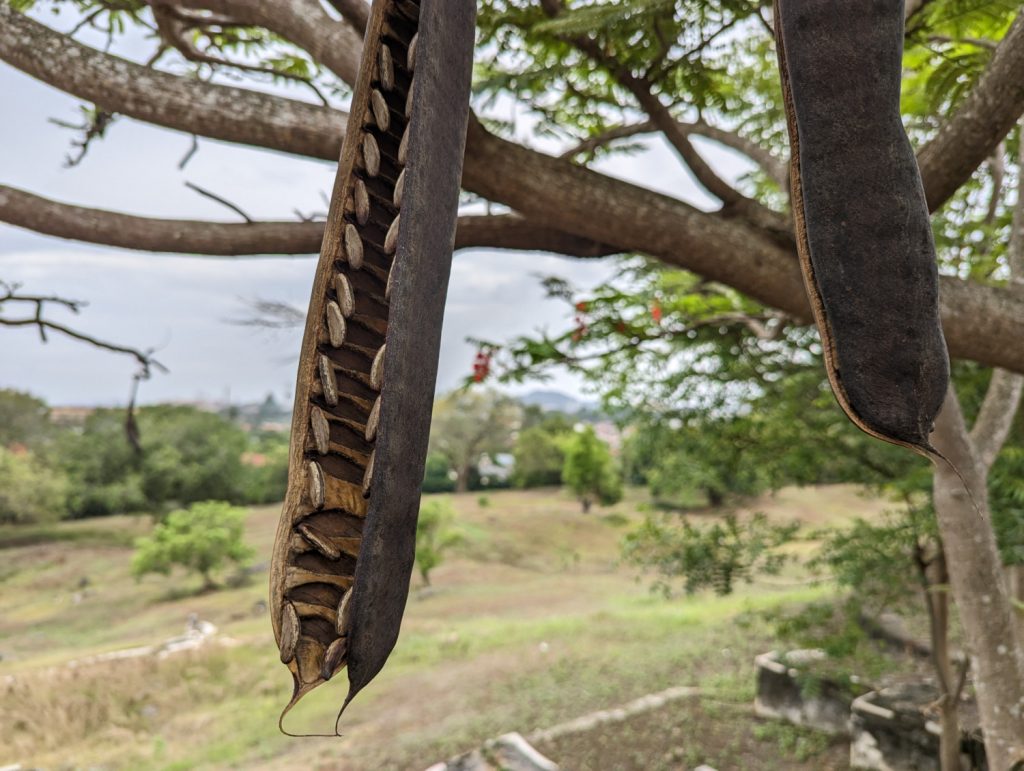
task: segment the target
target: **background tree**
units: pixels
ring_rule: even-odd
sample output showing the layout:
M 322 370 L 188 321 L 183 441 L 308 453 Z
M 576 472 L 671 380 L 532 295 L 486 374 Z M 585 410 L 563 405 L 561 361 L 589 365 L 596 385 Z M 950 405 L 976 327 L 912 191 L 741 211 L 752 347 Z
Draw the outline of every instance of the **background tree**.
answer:
M 477 80 L 478 108 L 513 103 L 555 154 L 543 153 L 492 115 L 470 122 L 463 186 L 492 204 L 487 215 L 461 217 L 457 245 L 541 249 L 580 257 L 636 252 L 738 291 L 744 316 L 771 336 L 778 315 L 794 327 L 809 322 L 786 205 L 784 125 L 774 64 L 769 5 L 755 2 L 486 0 L 480 4 L 481 53 Z M 365 6 L 340 2 L 341 18 L 313 0 L 258 5 L 238 0 L 109 3 L 104 0 L 70 0 L 54 3 L 106 32 L 112 46 L 123 31 L 138 37 L 140 26 L 159 31 L 145 65 L 82 45 L 18 12 L 34 8 L 33 0 L 0 5 L 0 59 L 87 102 L 79 150 L 98 140 L 115 116 L 130 117 L 196 135 L 336 161 L 345 117 L 340 108 L 356 76 Z M 951 355 L 1024 373 L 1024 348 L 1018 344 L 1024 317 L 1024 299 L 1005 290 L 1005 256 L 994 249 L 979 260 L 976 233 L 1005 244 L 1009 224 L 1004 196 L 990 194 L 1018 170 L 994 152 L 1004 141 L 1011 158 L 1018 136 L 1011 130 L 1024 110 L 1024 11 L 1003 0 L 907 2 L 904 113 L 917 145 L 924 186 L 943 252 L 942 319 Z M 223 223 L 159 219 L 81 208 L 6 186 L 0 189 L 0 220 L 54 235 L 136 249 L 234 255 L 315 252 L 324 226 L 314 221 Z M 968 641 L 979 662 L 982 716 L 991 765 L 1008 767 L 1021 756 L 1019 704 L 1024 695 L 1024 657 L 1010 629 L 1010 606 L 1005 592 L 996 591 L 983 616 L 964 613 Z M 952 475 L 938 473 L 934 500 L 958 606 L 977 609 L 986 587 L 1002 586 L 1000 558 L 992 528 L 982 527 L 981 540 L 962 523 L 974 521 Z M 669 144 L 712 203 L 703 208 L 601 172 L 598 163 L 607 152 L 633 150 L 644 135 L 657 135 Z M 940 451 L 957 460 L 977 487 L 977 452 L 952 396 L 936 433 Z M 727 180 L 707 161 L 705 139 L 733 149 L 749 158 L 751 174 Z M 323 96 L 324 106 L 259 91 L 260 79 L 286 80 Z M 251 88 L 210 81 L 212 70 L 242 77 Z M 660 305 L 651 305 L 648 314 L 660 318 Z
M 53 435 L 53 427 L 50 418 L 50 408 L 44 401 L 26 393 L 10 389 L 0 389 L 0 447 L 9 448 L 16 444 L 29 448 L 37 448 Z
M 64 476 L 48 468 L 36 457 L 26 450 L 12 451 L 0 446 L 0 523 L 22 524 L 56 521 L 64 517 L 67 507 L 68 484 Z
M 516 438 L 514 449 L 514 468 L 512 480 L 517 487 L 524 488 L 558 485 L 562 483 L 562 472 L 565 460 L 565 445 L 572 437 L 572 425 L 564 416 L 556 415 L 521 430 Z
M 513 436 L 519 425 L 521 417 L 521 408 L 515 400 L 499 392 L 488 389 L 455 390 L 435 402 L 430 435 L 430 452 L 444 457 L 456 474 L 456 492 L 468 492 L 472 472 L 482 456 L 511 451 L 513 444 Z
M 430 572 L 442 563 L 446 552 L 462 541 L 463 537 L 455 525 L 455 511 L 447 500 L 435 498 L 421 503 L 416 532 L 416 565 L 425 586 L 430 586 Z
M 592 426 L 586 425 L 567 440 L 564 448 L 565 458 L 562 475 L 565 484 L 570 488 L 580 501 L 583 513 L 588 513 L 595 500 L 602 505 L 611 505 L 622 499 L 622 481 L 607 444 L 598 438 Z
M 203 580 L 202 591 L 218 588 L 213 575 L 230 561 L 242 567 L 254 552 L 243 540 L 246 510 L 218 501 L 205 501 L 170 513 L 163 522 L 158 523 L 150 536 L 138 539 L 132 565 L 133 572 L 138 578 L 150 573 L 169 574 L 175 565 L 199 574 Z

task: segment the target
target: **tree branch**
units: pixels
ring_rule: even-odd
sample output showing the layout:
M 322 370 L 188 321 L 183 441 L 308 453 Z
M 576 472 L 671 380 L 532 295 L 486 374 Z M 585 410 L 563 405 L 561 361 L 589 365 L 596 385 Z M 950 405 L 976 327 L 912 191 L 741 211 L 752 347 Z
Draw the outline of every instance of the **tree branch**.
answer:
M 279 254 L 308 255 L 319 252 L 325 227 L 322 221 L 290 221 L 235 223 L 141 217 L 54 201 L 12 187 L 0 185 L 0 221 L 51 236 L 141 251 L 227 256 L 245 256 Z M 458 219 L 456 249 L 479 247 L 550 252 L 576 257 L 603 257 L 622 250 L 529 222 L 521 217 L 510 215 L 463 216 Z
M 369 18 L 370 6 L 363 0 L 329 0 L 331 6 L 335 8 L 342 16 L 360 35 L 364 35 Z
M 52 86 L 97 105 L 101 109 L 165 127 L 214 138 L 332 160 L 337 160 L 347 115 L 339 111 L 236 87 L 212 84 L 175 76 L 84 46 L 13 10 L 7 3 L 0 3 L 0 59 Z

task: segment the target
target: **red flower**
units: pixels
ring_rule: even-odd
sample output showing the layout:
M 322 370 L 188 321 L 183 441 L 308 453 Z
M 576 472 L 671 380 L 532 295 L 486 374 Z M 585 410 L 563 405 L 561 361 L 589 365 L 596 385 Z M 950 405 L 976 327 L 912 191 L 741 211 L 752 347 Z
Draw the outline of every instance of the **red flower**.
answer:
M 663 314 L 662 309 L 659 302 L 655 300 L 652 305 L 651 310 L 651 315 L 655 323 L 659 325 L 661 324 Z

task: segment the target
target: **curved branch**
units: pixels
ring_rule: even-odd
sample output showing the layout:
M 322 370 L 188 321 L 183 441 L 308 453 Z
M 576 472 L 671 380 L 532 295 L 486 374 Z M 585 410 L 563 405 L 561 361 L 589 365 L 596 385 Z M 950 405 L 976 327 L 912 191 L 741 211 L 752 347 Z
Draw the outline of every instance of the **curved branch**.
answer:
M 347 115 L 339 111 L 236 87 L 211 84 L 172 75 L 84 46 L 19 13 L 5 3 L 0 3 L 0 59 L 56 88 L 93 103 L 105 110 L 166 127 L 213 138 L 333 160 L 337 160 Z
M 297 221 L 274 221 L 234 223 L 143 217 L 58 202 L 12 187 L 0 185 L 0 221 L 51 236 L 141 251 L 226 256 L 283 255 L 311 255 L 319 252 L 325 227 L 323 222 Z M 601 257 L 621 251 L 586 239 L 572 236 L 551 228 L 538 226 L 516 215 L 460 216 L 455 245 L 457 249 L 479 247 L 550 252 L 575 257 Z

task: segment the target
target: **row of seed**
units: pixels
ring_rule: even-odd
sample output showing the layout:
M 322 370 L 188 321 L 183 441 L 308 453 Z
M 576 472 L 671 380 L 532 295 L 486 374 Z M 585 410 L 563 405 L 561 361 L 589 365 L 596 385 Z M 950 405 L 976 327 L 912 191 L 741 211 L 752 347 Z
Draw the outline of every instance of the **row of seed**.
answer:
M 355 314 L 356 306 L 352 282 L 346 274 L 339 272 L 334 276 L 333 287 L 337 298 L 327 301 L 325 315 L 327 338 L 332 347 L 341 348 L 347 333 L 347 320 Z M 370 114 L 378 130 L 385 134 L 391 128 L 391 114 L 384 94 L 395 89 L 394 59 L 390 47 L 382 40 L 378 58 L 377 87 L 371 90 L 369 102 Z M 340 600 L 334 619 L 338 637 L 327 648 L 318 672 L 323 679 L 329 679 L 345 660 L 351 592 L 346 590 Z M 294 602 L 285 602 L 281 627 L 281 659 L 286 663 L 294 659 L 300 644 L 300 618 Z M 364 242 L 355 223 L 346 223 L 342 237 L 345 260 L 351 270 L 362 270 L 365 260 Z M 330 424 L 326 412 L 314 403 L 310 411 L 310 433 L 316 452 L 325 456 L 330 450 Z M 315 511 L 323 509 L 327 498 L 327 481 L 322 465 L 314 459 L 307 463 L 308 497 Z M 295 530 L 313 548 L 328 559 L 340 559 L 342 552 L 332 539 L 305 523 L 299 523 Z M 340 397 L 333 364 L 326 355 L 321 354 L 318 363 L 318 373 L 324 400 L 329 407 L 337 406 Z M 376 137 L 366 131 L 359 146 L 363 169 L 368 177 L 377 177 L 381 171 L 381 152 Z M 365 181 L 354 176 L 352 198 L 356 223 L 362 227 L 370 221 L 370 197 Z M 408 151 L 409 129 L 407 125 L 399 145 L 397 161 L 402 168 L 393 190 L 392 203 L 397 210 L 401 208 Z M 374 355 L 369 373 L 370 387 L 379 394 L 383 385 L 386 343 Z M 375 442 L 379 422 L 381 398 L 378 394 L 369 413 L 363 434 L 367 442 Z M 387 229 L 383 246 L 384 253 L 389 256 L 396 254 L 400 222 L 399 213 Z M 362 493 L 368 498 L 374 467 L 375 452 L 371 451 L 363 474 Z M 414 21 L 419 7 L 408 0 L 400 0 L 395 9 Z M 407 66 L 410 74 L 414 71 L 417 36 L 413 35 L 407 53 Z M 383 299 L 390 300 L 393 271 L 389 270 Z M 411 84 L 405 106 L 406 120 L 411 114 L 413 90 Z M 301 603 L 304 611 L 320 615 L 327 610 Z M 327 577 L 309 573 L 309 581 L 323 582 Z

